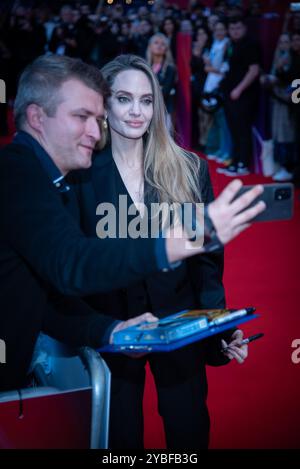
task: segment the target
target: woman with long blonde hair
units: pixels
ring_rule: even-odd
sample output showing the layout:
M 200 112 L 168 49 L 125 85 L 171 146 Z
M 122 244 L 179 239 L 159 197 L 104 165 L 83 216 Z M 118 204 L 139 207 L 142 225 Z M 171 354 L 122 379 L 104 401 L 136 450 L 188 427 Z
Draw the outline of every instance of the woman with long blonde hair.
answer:
M 103 67 L 102 72 L 114 95 L 114 83 L 115 79 L 122 71 L 131 69 L 138 70 L 145 74 L 150 82 L 152 90 L 151 107 L 153 112 L 145 137 L 139 142 L 143 153 L 138 157 L 143 167 L 144 177 L 149 186 L 157 190 L 159 202 L 177 202 L 182 203 L 188 201 L 200 201 L 201 197 L 198 185 L 198 175 L 200 167 L 200 160 L 197 156 L 190 153 L 178 146 L 170 134 L 165 124 L 165 106 L 158 81 L 148 65 L 142 58 L 132 55 L 120 56 Z M 114 132 L 111 126 L 110 127 L 110 132 Z M 115 99 L 113 95 L 111 101 Z M 111 140 L 113 145 L 114 139 Z
M 151 67 L 140 56 L 124 55 L 118 57 L 103 67 L 102 72 L 111 89 L 111 95 L 107 103 L 108 143 L 96 156 L 89 176 L 85 172 L 81 198 L 83 209 L 85 196 L 96 203 L 92 206 L 85 204 L 85 212 L 81 214 L 83 230 L 92 236 L 97 222 L 94 211 L 102 202 L 113 204 L 119 223 L 121 207 L 117 205 L 121 196 L 125 196 L 127 207 L 135 206 L 142 222 L 145 217 L 152 223 L 140 206 L 149 207 L 154 202 L 176 203 L 195 202 L 211 203 L 213 195 L 206 162 L 178 146 L 168 132 L 165 119 L 165 108 L 159 84 Z M 111 371 L 112 380 L 109 448 L 143 448 L 143 396 L 145 380 L 145 367 L 148 362 L 154 376 L 158 397 L 158 407 L 164 423 L 167 447 L 174 449 L 185 449 L 208 448 L 209 418 L 206 404 L 207 388 L 205 364 L 218 365 L 227 363 L 233 358 L 242 363 L 248 354 L 246 346 L 238 347 L 243 333 L 238 330 L 224 335 L 223 339 L 230 342 L 230 351 L 221 352 L 221 336 L 189 345 L 182 349 L 167 353 L 145 355 L 134 358 L 120 354 L 106 354 L 105 358 Z M 103 295 L 97 295 L 87 300 L 94 309 L 119 319 L 128 319 L 144 312 L 152 312 L 155 316 L 162 317 L 185 309 L 200 308 L 221 308 L 225 306 L 224 291 L 222 283 L 223 251 L 195 256 L 168 271 L 162 271 L 149 276 L 143 282 Z M 128 209 L 127 225 L 131 224 L 134 215 Z M 86 182 L 92 183 L 93 193 L 91 197 L 91 188 Z
M 171 120 L 174 109 L 174 103 L 176 91 L 176 66 L 173 58 L 169 40 L 163 33 L 158 32 L 150 38 L 146 52 L 146 59 L 156 76 L 160 85 L 167 110 L 168 127 L 171 128 Z

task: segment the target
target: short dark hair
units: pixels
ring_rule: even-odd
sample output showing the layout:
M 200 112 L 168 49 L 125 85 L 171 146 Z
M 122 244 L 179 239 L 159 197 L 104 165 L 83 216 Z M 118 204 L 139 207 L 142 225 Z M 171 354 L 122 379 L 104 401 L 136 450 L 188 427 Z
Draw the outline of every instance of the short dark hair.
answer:
M 228 22 L 229 26 L 232 24 L 242 23 L 245 26 L 247 26 L 246 18 L 243 16 L 236 16 L 229 18 Z
M 26 67 L 20 78 L 17 94 L 14 106 L 14 114 L 17 131 L 22 128 L 26 119 L 26 110 L 29 105 L 34 103 L 42 107 L 45 112 L 48 116 L 54 116 L 58 105 L 60 101 L 59 91 L 63 83 L 71 79 L 76 79 L 103 96 L 104 102 L 106 101 L 110 94 L 109 88 L 105 81 L 101 72 L 96 67 L 86 64 L 82 60 L 65 56 L 49 55 L 44 55 L 39 57 Z

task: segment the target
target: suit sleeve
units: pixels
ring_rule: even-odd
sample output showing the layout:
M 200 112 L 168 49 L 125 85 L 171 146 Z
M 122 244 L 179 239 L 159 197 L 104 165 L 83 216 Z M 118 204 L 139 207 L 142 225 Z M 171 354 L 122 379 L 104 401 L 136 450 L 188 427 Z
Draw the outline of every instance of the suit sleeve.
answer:
M 168 66 L 166 72 L 162 81 L 161 82 L 162 92 L 165 100 L 166 99 L 167 99 L 172 89 L 175 85 L 176 71 L 174 67 L 172 66 Z
M 62 293 L 69 295 L 82 295 L 108 291 L 126 286 L 139 280 L 149 274 L 158 270 L 155 252 L 155 239 L 147 238 L 129 239 L 106 239 L 88 238 L 83 234 L 75 221 L 63 205 L 60 195 L 49 181 L 42 168 L 38 167 L 38 174 L 33 176 L 33 172 L 37 163 L 26 161 L 28 155 L 16 155 L 12 153 L 0 156 L 0 207 L 1 239 L 9 243 L 12 248 L 42 280 L 48 282 Z
M 104 315 L 97 312 L 84 301 L 76 297 L 72 297 L 55 294 L 50 299 L 44 318 L 42 329 L 43 332 L 73 347 L 86 346 L 97 348 L 107 344 L 111 333 L 116 324 L 119 322 L 109 316 Z

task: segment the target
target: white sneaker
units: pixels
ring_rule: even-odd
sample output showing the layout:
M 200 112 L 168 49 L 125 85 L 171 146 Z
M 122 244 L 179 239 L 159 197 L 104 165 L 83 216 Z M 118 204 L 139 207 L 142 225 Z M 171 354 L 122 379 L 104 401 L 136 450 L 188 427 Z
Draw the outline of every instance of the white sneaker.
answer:
M 241 176 L 250 174 L 250 172 L 248 168 L 242 163 L 238 163 L 237 167 L 237 171 L 238 175 L 240 175 Z
M 224 154 L 222 155 L 217 155 L 216 160 L 217 163 L 222 163 L 227 160 L 229 159 L 229 155 L 228 154 Z
M 279 169 L 272 178 L 273 180 L 278 182 L 285 181 L 289 181 L 293 179 L 293 174 L 289 172 L 284 168 L 283 167 Z

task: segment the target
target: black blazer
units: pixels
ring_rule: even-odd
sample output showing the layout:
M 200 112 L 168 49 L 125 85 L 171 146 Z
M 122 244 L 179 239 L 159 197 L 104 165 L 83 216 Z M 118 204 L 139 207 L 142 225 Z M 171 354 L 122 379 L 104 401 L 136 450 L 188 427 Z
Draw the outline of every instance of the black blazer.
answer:
M 48 320 L 45 329 L 59 338 L 75 344 L 101 345 L 105 329 L 113 323 L 110 317 L 96 314 L 83 302 L 78 298 L 65 298 L 60 302 L 56 293 L 51 306 L 48 301 L 49 293 L 53 297 L 52 287 L 62 294 L 79 296 L 124 287 L 141 279 L 147 274 L 157 270 L 154 239 L 132 239 L 103 240 L 87 238 L 78 227 L 78 212 L 75 198 L 72 190 L 65 194 L 60 194 L 51 182 L 37 158 L 30 149 L 22 145 L 10 144 L 0 152 L 0 326 L 0 338 L 6 342 L 7 364 L 0 364 L 0 390 L 23 386 L 37 336 L 44 326 L 45 316 Z M 68 313 L 77 317 L 72 319 L 73 325 L 71 331 L 68 320 Z M 63 309 L 64 317 L 59 320 L 59 313 Z M 89 316 L 89 320 L 84 319 L 85 314 Z
M 168 113 L 173 113 L 176 82 L 176 68 L 172 65 L 168 65 L 164 71 L 161 69 L 156 75 L 158 80 L 161 87 L 161 90 L 163 94 L 164 100 Z
M 99 311 L 120 319 L 125 319 L 150 311 L 159 316 L 164 316 L 188 308 L 223 308 L 225 304 L 224 290 L 222 282 L 223 266 L 223 252 L 195 256 L 181 263 L 180 267 L 168 272 L 157 272 L 147 276 L 144 280 L 126 288 L 118 289 L 105 294 L 89 296 L 87 300 L 90 305 Z M 78 198 L 81 228 L 87 235 L 94 236 L 99 217 L 96 213 L 96 207 L 103 202 L 109 202 L 118 208 L 119 195 L 126 195 L 130 204 L 132 202 L 112 157 L 111 148 L 107 147 L 95 157 L 92 167 L 88 170 L 77 172 L 72 179 Z M 208 203 L 213 200 L 213 193 L 206 161 L 201 159 L 201 168 L 199 176 L 199 181 L 203 202 Z M 220 336 L 207 341 L 208 356 L 207 361 L 214 365 L 226 363 L 228 360 L 218 353 L 220 346 Z M 151 196 L 146 197 L 146 206 L 151 200 Z M 223 336 L 228 338 L 232 331 Z M 144 188 L 146 195 L 148 187 Z

